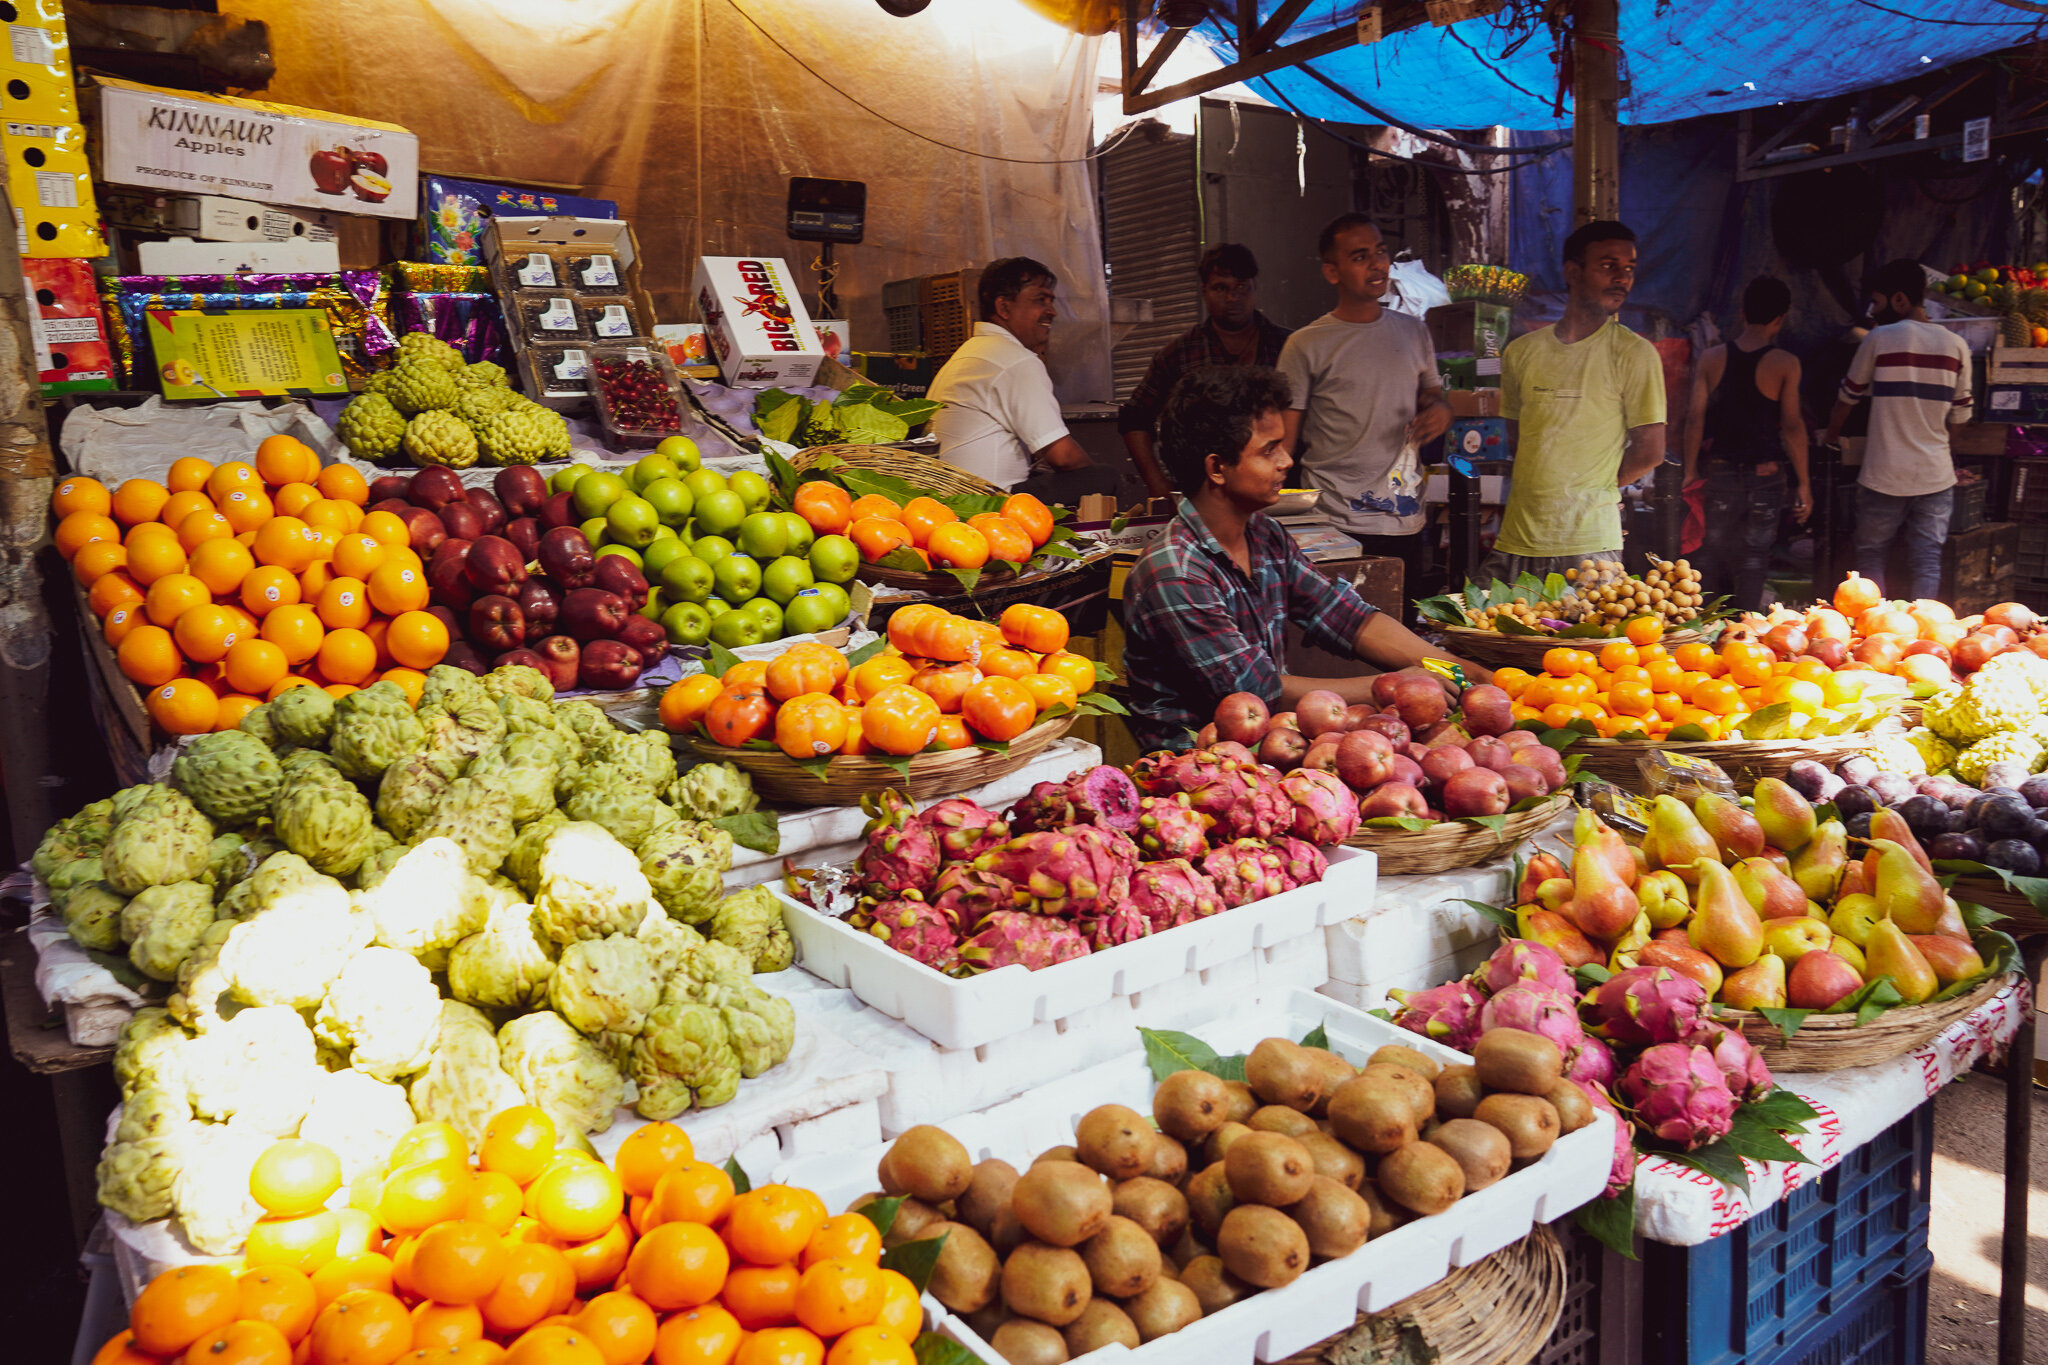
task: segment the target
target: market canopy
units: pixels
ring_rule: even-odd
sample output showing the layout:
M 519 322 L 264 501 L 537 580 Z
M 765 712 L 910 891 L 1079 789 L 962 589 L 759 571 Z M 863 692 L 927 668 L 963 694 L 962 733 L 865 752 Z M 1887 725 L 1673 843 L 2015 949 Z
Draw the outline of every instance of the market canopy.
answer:
M 1899 0 L 1898 8 L 1875 0 L 1810 0 L 1794 5 L 1761 5 L 1752 0 L 1622 0 L 1620 26 L 1624 78 L 1631 84 L 1620 105 L 1623 123 L 1652 124 L 1867 89 L 2048 35 L 2048 5 L 2019 0 Z M 1540 21 L 1510 20 L 1534 7 L 1512 2 L 1494 15 L 1398 32 L 1372 45 L 1348 46 L 1313 61 L 1309 68 L 1363 99 L 1385 118 L 1439 128 L 1509 127 L 1541 130 L 1570 124 L 1570 98 L 1560 101 L 1555 38 Z M 1256 79 L 1306 116 L 1360 122 L 1359 106 L 1300 69 L 1293 66 Z M 1355 25 L 1355 6 L 1318 3 L 1285 31 L 1283 44 Z M 1191 31 L 1227 62 L 1237 55 L 1227 30 L 1214 19 Z M 1284 0 L 1256 0 L 1262 20 L 1284 7 Z M 1939 13 L 1916 17 L 1909 8 Z

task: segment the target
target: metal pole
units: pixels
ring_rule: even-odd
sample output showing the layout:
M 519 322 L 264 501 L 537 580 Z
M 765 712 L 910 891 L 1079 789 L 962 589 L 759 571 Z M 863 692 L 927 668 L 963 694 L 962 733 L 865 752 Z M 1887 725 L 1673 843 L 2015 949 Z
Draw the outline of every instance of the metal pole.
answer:
M 2023 1010 L 2020 1026 L 2011 1043 L 2006 1060 L 2006 1112 L 2004 1158 L 2004 1221 L 2001 1250 L 2001 1291 L 1999 1307 L 1998 1365 L 2024 1365 L 2027 1333 L 2025 1300 L 2028 1281 L 2030 1166 L 2036 1023 L 2034 1009 Z M 2030 935 L 2022 940 L 2024 968 L 2028 981 L 2038 981 L 2044 953 L 2048 953 L 2048 936 Z
M 1620 39 L 1618 29 L 1618 0 L 1574 0 L 1573 94 L 1574 222 L 1619 218 L 1620 173 L 1618 127 Z

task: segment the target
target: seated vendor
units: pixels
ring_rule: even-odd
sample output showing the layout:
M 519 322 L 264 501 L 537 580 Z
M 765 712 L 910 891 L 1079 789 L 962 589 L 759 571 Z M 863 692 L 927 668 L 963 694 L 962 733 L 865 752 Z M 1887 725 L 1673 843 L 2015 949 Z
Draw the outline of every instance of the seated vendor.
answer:
M 1160 416 L 1159 459 L 1186 496 L 1173 520 L 1138 560 L 1124 589 L 1125 663 L 1132 703 L 1131 727 L 1141 749 L 1186 748 L 1224 696 L 1241 690 L 1260 696 L 1274 712 L 1288 710 L 1307 692 L 1326 688 L 1353 703 L 1369 700 L 1373 674 L 1344 678 L 1305 677 L 1285 672 L 1286 625 L 1300 624 L 1309 642 L 1388 672 L 1434 658 L 1461 665 L 1468 683 L 1487 681 L 1490 672 L 1440 651 L 1361 599 L 1351 586 L 1324 576 L 1266 509 L 1278 501 L 1293 460 L 1286 450 L 1284 417 L 1292 399 L 1285 375 L 1266 367 L 1209 367 L 1190 372 L 1175 385 Z

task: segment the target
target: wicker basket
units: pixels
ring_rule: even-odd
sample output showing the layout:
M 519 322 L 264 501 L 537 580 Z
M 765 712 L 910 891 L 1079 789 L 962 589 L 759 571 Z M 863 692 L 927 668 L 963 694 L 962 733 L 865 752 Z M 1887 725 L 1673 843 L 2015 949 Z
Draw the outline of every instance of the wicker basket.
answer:
M 1581 770 L 1639 795 L 1649 795 L 1636 759 L 1657 750 L 1716 762 L 1744 793 L 1765 777 L 1784 778 L 1793 764 L 1809 759 L 1830 767 L 1869 748 L 1878 731 L 1864 731 L 1844 735 L 1769 741 L 1729 740 L 1694 742 L 1582 738 L 1568 751 L 1580 757 Z
M 1569 795 L 1560 792 L 1534 808 L 1507 816 L 1499 832 L 1460 820 L 1446 820 L 1431 829 L 1411 832 L 1398 829 L 1362 827 L 1344 842 L 1348 846 L 1371 850 L 1377 855 L 1379 875 L 1425 875 L 1473 866 L 1501 857 L 1525 839 L 1552 823 L 1570 803 Z
M 1990 877 L 1966 877 L 1958 879 L 1951 889 L 1952 896 L 1959 901 L 1974 902 L 2007 918 L 1995 926 L 2017 938 L 2032 934 L 2048 934 L 2048 919 L 2022 894 L 2009 888 L 2000 880 Z
M 903 446 L 843 444 L 807 448 L 798 452 L 790 462 L 799 473 L 809 470 L 824 456 L 833 456 L 846 466 L 900 478 L 937 496 L 1001 496 L 1004 490 L 967 471 L 942 461 L 934 454 Z
M 1442 1280 L 1381 1313 L 1360 1316 L 1352 1328 L 1284 1359 L 1281 1365 L 1389 1365 L 1393 1362 L 1428 1359 L 1440 1365 L 1524 1365 L 1536 1359 L 1555 1329 L 1563 1307 L 1567 1281 L 1564 1251 L 1554 1232 L 1540 1224 L 1528 1236 L 1468 1266 L 1455 1268 Z M 1418 1334 L 1424 1351 L 1414 1350 Z
M 823 780 L 778 751 L 721 746 L 694 732 L 676 737 L 701 759 L 731 763 L 748 773 L 757 792 L 771 802 L 793 807 L 856 806 L 864 795 L 889 787 L 906 788 L 914 800 L 956 794 L 982 786 L 1023 766 L 1030 758 L 1067 733 L 1078 713 L 1070 712 L 1038 724 L 1008 743 L 1008 753 L 998 754 L 975 747 L 912 756 L 908 783 L 898 769 L 885 762 L 860 756 L 832 758 Z
M 1773 1072 L 1824 1072 L 1877 1064 L 1909 1053 L 1933 1039 L 1949 1025 L 1975 1011 L 2016 978 L 2010 972 L 1989 977 L 1970 992 L 1940 1003 L 1896 1007 L 1880 1013 L 1868 1024 L 1859 1026 L 1853 1014 L 1809 1014 L 1788 1043 L 1778 1027 L 1756 1012 L 1717 1007 L 1715 1017 L 1739 1030 L 1755 1045 Z
M 1597 651 L 1606 644 L 1626 641 L 1621 637 L 1562 638 L 1548 635 L 1515 635 L 1468 627 L 1446 626 L 1443 630 L 1446 648 L 1464 658 L 1489 668 L 1518 667 L 1533 673 L 1542 671 L 1542 656 L 1550 649 L 1560 647 Z M 1668 647 L 1703 640 L 1702 632 L 1692 629 L 1666 631 L 1660 642 Z

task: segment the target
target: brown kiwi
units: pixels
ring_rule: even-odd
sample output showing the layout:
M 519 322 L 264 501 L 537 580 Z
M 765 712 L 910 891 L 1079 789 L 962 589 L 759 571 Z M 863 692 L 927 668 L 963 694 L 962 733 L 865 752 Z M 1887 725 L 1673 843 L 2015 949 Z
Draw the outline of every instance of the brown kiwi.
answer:
M 1364 1160 L 1357 1153 L 1333 1136 L 1319 1131 L 1298 1139 L 1310 1155 L 1318 1174 L 1329 1177 L 1355 1190 L 1365 1174 Z
M 1052 1326 L 1027 1318 L 1014 1318 L 1001 1324 L 988 1341 L 999 1357 L 1009 1365 L 1063 1365 L 1071 1358 L 1062 1333 Z
M 1096 1172 L 1075 1162 L 1042 1162 L 1021 1175 L 1013 1189 L 1012 1208 L 1025 1230 L 1039 1241 L 1062 1247 L 1073 1247 L 1099 1232 L 1112 1214 L 1112 1193 Z
M 1137 1328 L 1121 1307 L 1100 1297 L 1090 1301 L 1076 1319 L 1061 1330 L 1071 1360 L 1114 1343 L 1133 1349 L 1142 1343 Z
M 1445 1211 L 1454 1205 L 1464 1192 L 1463 1170 L 1456 1160 L 1441 1148 L 1425 1142 L 1415 1141 L 1384 1157 L 1376 1168 L 1374 1178 L 1385 1197 L 1416 1213 L 1431 1215 Z
M 1173 1185 L 1154 1177 L 1139 1177 L 1119 1184 L 1113 1190 L 1113 1213 L 1134 1222 L 1144 1229 L 1161 1248 L 1169 1247 L 1179 1240 L 1189 1221 L 1189 1207 L 1185 1195 Z
M 1154 1131 L 1144 1117 L 1124 1105 L 1110 1104 L 1098 1106 L 1082 1116 L 1076 1127 L 1076 1148 L 1079 1161 L 1112 1180 L 1124 1180 L 1143 1174 L 1149 1169 Z
M 1491 1124 L 1472 1118 L 1451 1119 L 1426 1140 L 1450 1154 L 1463 1171 L 1466 1192 L 1477 1192 L 1495 1183 L 1508 1173 L 1512 1154 L 1507 1136 Z
M 1402 1089 L 1386 1084 L 1382 1078 L 1362 1075 L 1342 1085 L 1330 1099 L 1330 1117 L 1336 1137 L 1361 1153 L 1390 1153 L 1415 1140 L 1416 1130 L 1411 1099 Z
M 1224 1163 L 1219 1161 L 1190 1178 L 1185 1192 L 1193 1228 L 1208 1238 L 1215 1237 L 1224 1219 L 1235 1203 L 1226 1174 Z
M 1194 1293 L 1204 1315 L 1212 1314 L 1256 1292 L 1256 1287 L 1249 1285 L 1230 1272 L 1218 1256 L 1210 1254 L 1199 1257 L 1183 1265 L 1181 1283 Z
M 1218 1253 L 1227 1269 L 1244 1281 L 1265 1288 L 1277 1288 L 1292 1282 L 1308 1268 L 1311 1256 L 1306 1236 L 1298 1224 L 1279 1209 L 1258 1205 L 1241 1205 L 1230 1210 L 1218 1235 Z
M 999 1327 L 1013 1319 L 1014 1315 L 1003 1302 L 1000 1294 L 996 1294 L 982 1309 L 962 1315 L 962 1319 L 985 1341 L 990 1340 Z
M 1014 1250 L 1003 1266 L 1001 1287 L 1004 1301 L 1014 1313 L 1062 1328 L 1077 1318 L 1092 1298 L 1092 1286 L 1086 1265 L 1079 1253 L 1070 1248 L 1049 1246 L 1041 1242 L 1027 1241 Z
M 1247 1057 L 1245 1063 L 1246 1080 L 1254 1093 L 1266 1104 L 1280 1104 L 1306 1113 L 1322 1095 L 1323 1072 L 1319 1064 L 1299 1045 L 1282 1038 L 1268 1038 L 1260 1042 Z
M 1016 1216 L 1013 1208 L 1006 1206 L 999 1211 L 992 1221 L 986 1237 L 999 1256 L 1005 1258 L 1024 1241 L 1029 1240 L 1029 1236 Z
M 956 1201 L 957 1220 L 987 1236 L 997 1214 L 1010 1206 L 1013 1190 L 1019 1174 L 1010 1163 L 996 1158 L 990 1158 L 974 1165 L 968 1189 Z
M 972 1174 L 973 1160 L 964 1145 L 947 1132 L 930 1124 L 912 1127 L 897 1138 L 879 1162 L 878 1175 L 887 1193 L 910 1195 L 934 1206 L 956 1198 L 967 1190 Z
M 1158 1084 L 1153 1097 L 1153 1116 L 1162 1132 L 1186 1142 L 1198 1141 L 1212 1132 L 1230 1117 L 1232 1102 L 1227 1083 L 1209 1072 L 1187 1069 L 1170 1074 Z
M 1539 1158 L 1554 1144 L 1560 1134 L 1561 1122 L 1559 1111 L 1541 1096 L 1520 1094 L 1487 1095 L 1475 1112 L 1475 1119 L 1494 1126 L 1506 1136 L 1514 1159 Z
M 941 1222 L 928 1233 L 929 1237 L 946 1236 L 929 1283 L 930 1291 L 940 1302 L 956 1312 L 967 1313 L 983 1308 L 995 1295 L 1000 1267 L 995 1251 L 975 1228 L 957 1222 Z
M 1261 1204 L 1280 1208 L 1295 1202 L 1304 1196 L 1314 1177 L 1315 1164 L 1308 1150 L 1293 1138 L 1277 1132 L 1252 1132 L 1232 1145 L 1224 1160 L 1225 1171 L 1234 1201 L 1240 1204 Z
M 1435 1094 L 1433 1084 L 1420 1074 L 1405 1067 L 1386 1063 L 1374 1063 L 1360 1072 L 1360 1076 L 1377 1078 L 1381 1083 L 1395 1088 L 1407 1098 L 1416 1124 L 1421 1125 L 1435 1114 Z
M 1164 1133 L 1154 1133 L 1151 1149 L 1151 1161 L 1144 1175 L 1176 1185 L 1184 1179 L 1189 1165 L 1187 1149 L 1178 1139 Z
M 1301 1228 L 1311 1251 L 1316 1257 L 1335 1258 L 1349 1254 L 1367 1241 L 1372 1223 L 1372 1210 L 1354 1190 L 1328 1177 L 1316 1176 L 1304 1197 L 1284 1210 Z
M 1563 1056 L 1557 1045 L 1546 1037 L 1527 1031 L 1509 1028 L 1497 1028 L 1482 1035 L 1474 1049 L 1474 1065 L 1481 1083 L 1490 1091 L 1504 1091 L 1540 1097 L 1548 1092 L 1562 1076 Z
M 1260 1100 L 1244 1081 L 1229 1081 L 1224 1083 L 1229 1097 L 1229 1105 L 1224 1121 L 1244 1122 L 1261 1104 Z
M 1300 1111 L 1281 1105 L 1267 1105 L 1254 1112 L 1246 1125 L 1256 1131 L 1277 1133 L 1297 1138 L 1306 1134 L 1318 1131 L 1315 1120 Z
M 1310 1111 L 1319 1114 L 1324 1112 L 1329 1097 L 1339 1085 L 1358 1074 L 1358 1068 L 1333 1052 L 1322 1048 L 1303 1048 L 1306 1054 L 1315 1065 L 1319 1076 L 1319 1097 Z
M 890 1197 L 881 1191 L 872 1191 L 861 1195 L 850 1201 L 843 1211 L 848 1213 L 857 1212 L 871 1203 Z
M 1409 1210 L 1387 1199 L 1374 1180 L 1368 1178 L 1361 1181 L 1357 1191 L 1372 1212 L 1370 1236 L 1374 1238 L 1380 1237 L 1413 1219 L 1415 1215 Z
M 1158 1278 L 1161 1258 L 1158 1245 L 1144 1228 L 1131 1219 L 1113 1215 L 1103 1229 L 1078 1248 L 1089 1269 L 1095 1294 L 1121 1299 L 1131 1298 L 1143 1292 Z
M 1544 1097 L 1558 1112 L 1560 1123 L 1560 1135 L 1572 1133 L 1591 1124 L 1596 1111 L 1586 1093 L 1577 1082 L 1566 1079 L 1551 1089 Z
M 1444 1068 L 1435 1060 L 1415 1049 L 1397 1044 L 1388 1044 L 1377 1049 L 1368 1059 L 1368 1065 L 1379 1064 L 1390 1064 L 1404 1067 L 1433 1082 Z
M 945 1220 L 944 1215 L 938 1210 L 920 1200 L 906 1196 L 900 1205 L 885 1240 L 885 1245 L 892 1248 L 910 1241 L 920 1240 L 929 1235 L 929 1230 Z
M 1050 1148 L 1033 1158 L 1032 1166 L 1047 1162 L 1078 1162 L 1079 1158 L 1076 1148 L 1070 1144 Z
M 1213 1245 L 1199 1238 L 1191 1223 L 1189 1227 L 1167 1252 L 1167 1259 L 1182 1268 L 1184 1278 L 1185 1267 L 1200 1257 L 1213 1254 Z
M 1225 1123 L 1209 1136 L 1204 1145 L 1204 1155 L 1208 1164 L 1222 1160 L 1230 1145 L 1253 1130 L 1243 1123 L 1231 1121 Z
M 1174 1280 L 1163 1278 L 1142 1294 L 1123 1305 L 1142 1341 L 1149 1341 L 1176 1331 L 1199 1319 L 1203 1314 L 1201 1303 L 1195 1293 L 1187 1286 Z
M 1470 1118 L 1484 1092 L 1475 1067 L 1468 1065 L 1455 1065 L 1442 1069 L 1433 1083 L 1436 1113 L 1443 1118 Z
M 1178 1281 L 1180 1277 L 1179 1269 L 1171 1256 L 1162 1253 L 1160 1268 L 1160 1278 Z

